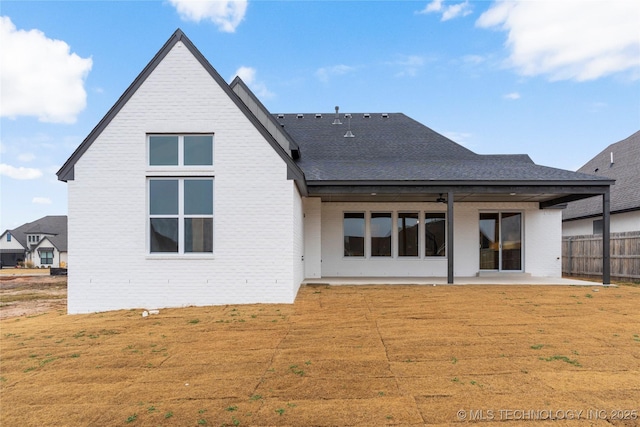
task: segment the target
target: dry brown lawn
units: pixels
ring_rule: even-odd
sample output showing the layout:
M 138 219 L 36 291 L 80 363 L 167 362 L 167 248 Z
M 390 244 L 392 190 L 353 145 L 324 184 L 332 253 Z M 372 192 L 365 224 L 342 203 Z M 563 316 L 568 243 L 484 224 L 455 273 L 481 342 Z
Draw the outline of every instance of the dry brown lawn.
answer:
M 68 316 L 60 306 L 42 314 L 1 319 L 0 422 L 1 426 L 158 426 L 284 425 L 299 426 L 393 425 L 408 426 L 468 424 L 510 426 L 527 421 L 527 426 L 640 425 L 640 287 L 494 286 L 302 286 L 294 305 L 251 305 L 166 309 L 143 319 L 142 309 Z

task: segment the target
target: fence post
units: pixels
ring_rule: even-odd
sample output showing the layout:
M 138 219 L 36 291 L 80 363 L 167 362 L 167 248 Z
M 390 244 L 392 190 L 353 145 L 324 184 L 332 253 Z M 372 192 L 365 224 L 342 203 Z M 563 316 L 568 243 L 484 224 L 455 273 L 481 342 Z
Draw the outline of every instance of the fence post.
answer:
M 569 237 L 567 241 L 567 257 L 568 271 L 568 275 L 571 276 L 572 274 L 572 243 L 573 237 Z
M 602 232 L 603 243 L 602 247 L 603 251 L 603 264 L 602 268 L 603 280 L 603 285 L 610 285 L 610 270 L 611 266 L 610 259 L 610 192 L 608 186 L 602 198 L 603 208 L 603 228 Z

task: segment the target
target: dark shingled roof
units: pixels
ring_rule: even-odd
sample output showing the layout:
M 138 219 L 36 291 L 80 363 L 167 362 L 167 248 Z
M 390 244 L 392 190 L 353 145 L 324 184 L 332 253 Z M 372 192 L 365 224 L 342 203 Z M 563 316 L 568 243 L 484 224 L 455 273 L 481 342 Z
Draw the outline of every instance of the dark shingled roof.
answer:
M 610 198 L 611 202 L 611 213 L 623 212 L 640 209 L 640 130 L 625 139 L 610 145 L 579 169 L 578 172 L 589 173 L 616 180 L 615 184 L 611 188 Z M 563 220 L 574 219 L 593 216 L 601 216 L 601 200 L 594 198 L 571 202 L 563 213 Z M 613 152 L 613 163 L 611 163 L 611 156 Z
M 334 125 L 335 113 L 322 114 L 288 114 L 275 116 L 300 147 L 300 158 L 297 163 L 303 171 L 308 182 L 321 181 L 524 181 L 532 182 L 547 181 L 601 181 L 601 177 L 537 165 L 526 155 L 480 155 L 473 152 L 401 113 L 375 114 L 352 113 L 350 121 L 343 113 L 339 115 L 342 125 Z M 350 129 L 355 136 L 351 138 L 343 136 Z
M 46 216 L 35 221 L 24 224 L 12 230 L 8 230 L 11 234 L 24 248 L 28 248 L 27 235 L 31 234 L 48 235 L 46 236 L 51 242 L 61 252 L 67 252 L 67 216 Z

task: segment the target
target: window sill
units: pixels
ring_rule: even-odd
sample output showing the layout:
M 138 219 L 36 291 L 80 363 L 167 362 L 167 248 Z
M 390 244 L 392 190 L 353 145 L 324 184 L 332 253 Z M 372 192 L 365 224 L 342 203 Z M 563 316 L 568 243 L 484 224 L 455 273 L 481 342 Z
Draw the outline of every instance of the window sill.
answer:
M 194 254 L 190 255 L 186 254 L 171 254 L 173 255 L 161 254 L 156 255 L 154 254 L 147 254 L 145 259 L 150 260 L 214 260 L 215 258 L 213 254 Z

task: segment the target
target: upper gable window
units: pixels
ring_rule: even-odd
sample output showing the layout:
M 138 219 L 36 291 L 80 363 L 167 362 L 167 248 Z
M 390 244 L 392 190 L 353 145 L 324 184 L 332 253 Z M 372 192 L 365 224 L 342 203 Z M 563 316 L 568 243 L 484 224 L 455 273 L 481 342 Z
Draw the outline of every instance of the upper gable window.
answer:
M 148 161 L 150 166 L 213 166 L 213 135 L 150 135 L 148 139 Z

